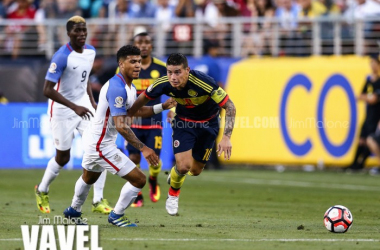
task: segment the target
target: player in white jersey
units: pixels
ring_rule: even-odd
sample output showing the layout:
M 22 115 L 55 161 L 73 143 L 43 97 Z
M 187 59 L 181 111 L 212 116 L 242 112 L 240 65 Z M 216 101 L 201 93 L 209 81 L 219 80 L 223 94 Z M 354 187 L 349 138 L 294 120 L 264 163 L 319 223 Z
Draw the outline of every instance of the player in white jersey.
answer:
M 93 114 L 97 106 L 92 95 L 91 88 L 88 82 L 88 78 L 93 65 L 96 52 L 94 47 L 85 43 L 87 35 L 87 30 L 85 20 L 79 16 L 74 16 L 68 20 L 66 26 L 67 30 L 67 34 L 70 38 L 70 42 L 60 48 L 54 55 L 45 78 L 44 90 L 44 95 L 49 98 L 49 112 L 53 138 L 56 149 L 56 156 L 50 159 L 41 182 L 35 188 L 35 192 L 38 209 L 43 213 L 50 213 L 50 209 L 48 193 L 50 184 L 58 175 L 60 170 L 70 159 L 70 151 L 75 129 L 82 135 L 83 131 L 87 128 L 90 122 L 90 118 Z M 107 200 L 103 198 L 103 192 L 106 175 L 106 172 L 95 185 L 94 190 L 93 211 L 108 214 L 113 209 L 109 205 Z
M 135 135 L 129 126 L 132 122 L 127 120 L 127 112 L 134 102 L 136 98 L 136 89 L 132 82 L 134 79 L 138 79 L 141 68 L 141 63 L 142 59 L 138 48 L 131 45 L 121 47 L 117 53 L 117 61 L 119 65 L 120 72 L 110 79 L 102 88 L 100 92 L 98 107 L 89 129 L 85 131 L 83 136 L 84 152 L 82 165 L 83 169 L 83 173 L 76 183 L 75 188 L 75 192 L 71 206 L 64 211 L 65 218 L 77 219 L 77 223 L 81 224 L 81 212 L 82 206 L 86 199 L 92 184 L 95 182 L 104 170 L 106 170 L 128 181 L 122 188 L 118 201 L 108 218 L 109 223 L 121 227 L 133 227 L 137 225 L 129 221 L 124 215 L 126 208 L 129 207 L 146 183 L 146 178 L 143 172 L 125 155 L 118 149 L 115 143 L 118 132 L 132 145 L 141 152 L 149 164 L 157 166 L 159 163 L 159 158 L 152 149 L 144 145 Z M 148 117 L 161 112 L 165 109 L 170 109 L 176 103 L 170 98 L 166 103 L 143 107 L 138 111 L 137 116 Z

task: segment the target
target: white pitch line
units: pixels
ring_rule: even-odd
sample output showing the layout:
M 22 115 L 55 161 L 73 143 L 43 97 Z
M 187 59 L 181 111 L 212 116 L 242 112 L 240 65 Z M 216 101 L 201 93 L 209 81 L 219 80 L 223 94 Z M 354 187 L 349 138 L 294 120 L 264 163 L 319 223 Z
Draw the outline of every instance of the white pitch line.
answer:
M 209 242 L 211 241 L 216 242 L 380 242 L 380 239 L 216 239 L 218 238 L 202 239 L 193 238 L 183 239 L 149 238 L 101 238 L 101 240 L 110 241 L 167 241 L 178 242 L 201 241 Z M 22 241 L 22 238 L 11 238 L 9 239 L 0 239 L 0 241 Z
M 353 190 L 372 191 L 376 191 L 376 192 L 380 191 L 380 187 L 359 185 L 344 184 L 322 183 L 293 181 L 277 180 L 269 180 L 259 179 L 243 178 L 235 179 L 219 177 L 213 177 L 206 180 L 209 181 L 229 183 L 242 183 L 258 185 L 284 186 L 299 187 L 322 188 L 334 189 Z
M 208 241 L 219 242 L 380 242 L 380 239 L 216 239 L 218 238 L 210 239 L 198 239 L 194 238 L 184 239 L 170 239 L 160 238 L 156 239 L 152 238 L 101 238 L 101 240 L 118 241 L 172 241 L 176 242 L 187 241 L 205 241 L 210 242 Z

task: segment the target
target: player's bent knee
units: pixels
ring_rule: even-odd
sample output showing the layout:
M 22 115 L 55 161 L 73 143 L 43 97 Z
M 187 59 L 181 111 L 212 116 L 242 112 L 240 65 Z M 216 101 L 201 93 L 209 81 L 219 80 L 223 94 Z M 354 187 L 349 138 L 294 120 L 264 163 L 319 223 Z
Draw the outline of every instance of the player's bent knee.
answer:
M 143 188 L 145 186 L 146 182 L 146 177 L 143 173 L 142 175 L 139 175 L 134 178 L 134 180 L 131 180 L 130 183 L 134 186 L 138 188 Z
M 56 161 L 60 166 L 64 166 L 65 165 L 69 162 L 70 158 L 70 148 L 69 150 L 63 151 L 57 150 L 56 153 L 55 159 Z
M 177 162 L 176 165 L 178 173 L 184 175 L 188 173 L 188 172 L 191 168 L 191 164 L 186 162 Z
M 95 183 L 98 179 L 101 174 L 101 172 L 96 172 L 84 171 L 82 177 L 83 180 L 86 184 L 91 185 Z
M 64 166 L 68 163 L 70 159 L 70 155 L 68 156 L 66 156 L 56 157 L 56 161 L 60 166 Z

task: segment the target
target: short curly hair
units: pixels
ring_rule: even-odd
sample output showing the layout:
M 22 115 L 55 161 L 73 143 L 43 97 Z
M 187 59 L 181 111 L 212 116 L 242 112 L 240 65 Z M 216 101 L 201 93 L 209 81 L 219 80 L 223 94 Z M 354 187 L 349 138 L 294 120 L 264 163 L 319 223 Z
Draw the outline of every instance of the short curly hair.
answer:
M 180 53 L 173 53 L 168 57 L 166 65 L 175 65 L 173 66 L 183 65 L 183 68 L 187 68 L 188 66 L 188 61 L 185 55 L 184 55 Z
M 135 46 L 131 45 L 125 45 L 118 50 L 117 55 L 117 62 L 118 64 L 120 59 L 124 59 L 128 56 L 133 55 L 137 56 L 141 54 L 141 53 L 140 49 Z

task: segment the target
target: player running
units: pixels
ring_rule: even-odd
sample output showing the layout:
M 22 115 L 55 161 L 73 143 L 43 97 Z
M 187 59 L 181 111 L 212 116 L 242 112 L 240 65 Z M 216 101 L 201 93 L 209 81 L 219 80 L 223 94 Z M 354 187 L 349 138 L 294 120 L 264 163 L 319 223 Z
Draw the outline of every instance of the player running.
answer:
M 92 95 L 91 87 L 88 83 L 89 74 L 92 68 L 96 52 L 94 47 L 85 43 L 87 35 L 86 20 L 79 16 L 74 16 L 69 19 L 66 25 L 67 34 L 70 38 L 70 42 L 60 48 L 54 55 L 45 78 L 44 88 L 43 92 L 49 99 L 49 107 L 48 112 L 50 119 L 55 149 L 56 147 L 56 156 L 50 159 L 40 184 L 35 186 L 35 192 L 38 210 L 44 213 L 50 213 L 49 197 L 48 194 L 50 184 L 58 175 L 63 166 L 69 162 L 70 158 L 70 151 L 75 129 L 82 135 L 84 131 L 90 123 L 90 118 L 96 108 L 96 104 Z M 94 194 L 92 211 L 109 214 L 112 209 L 109 205 L 107 200 L 103 198 L 103 192 L 106 176 L 105 172 L 94 186 Z
M 152 50 L 152 39 L 148 33 L 144 32 L 136 35 L 133 40 L 135 46 L 141 50 L 142 64 L 141 71 L 138 79 L 134 80 L 133 83 L 136 87 L 137 91 L 137 96 L 141 94 L 146 89 L 158 78 L 166 75 L 166 67 L 165 63 L 156 58 L 151 56 Z M 132 130 L 140 141 L 149 147 L 153 149 L 158 156 L 160 156 L 162 145 L 162 114 L 160 113 L 148 118 L 135 119 L 133 124 L 131 126 Z M 157 202 L 160 198 L 160 187 L 157 182 L 157 178 L 161 170 L 162 165 L 162 161 L 157 165 L 159 166 L 149 165 L 149 191 L 151 202 Z M 139 150 L 138 150 L 129 143 L 126 148 L 129 153 L 129 157 L 139 168 L 141 160 L 141 155 Z M 132 207 L 139 207 L 143 206 L 143 197 L 141 191 L 132 205 Z M 152 106 L 160 103 L 160 98 L 148 102 L 145 106 Z
M 171 215 L 176 215 L 178 212 L 178 205 L 180 190 L 187 174 L 195 176 L 199 175 L 203 169 L 210 156 L 214 143 L 219 131 L 219 120 L 220 106 L 226 110 L 225 127 L 222 139 L 218 146 L 219 157 L 224 152 L 224 159 L 230 159 L 232 146 L 230 140 L 233 130 L 236 112 L 235 106 L 225 91 L 217 85 L 214 79 L 203 73 L 189 68 L 187 58 L 180 53 L 170 54 L 167 60 L 167 76 L 161 77 L 142 94 L 138 98 L 130 110 L 131 116 L 150 100 L 155 99 L 164 94 L 174 98 L 178 104 L 176 108 L 176 115 L 172 121 L 173 135 L 173 149 L 176 161 L 176 165 L 172 168 L 168 179 L 170 186 L 166 203 L 166 210 Z
M 119 65 L 120 72 L 110 79 L 102 88 L 100 92 L 98 106 L 95 115 L 88 130 L 85 131 L 83 136 L 84 150 L 85 151 L 82 164 L 83 169 L 83 173 L 76 183 L 75 188 L 75 192 L 71 206 L 64 211 L 65 218 L 70 218 L 77 219 L 81 218 L 81 212 L 82 206 L 86 199 L 92 184 L 95 183 L 101 174 L 105 170 L 117 175 L 129 182 L 122 187 L 120 196 L 113 210 L 108 217 L 108 222 L 119 227 L 134 227 L 138 225 L 130 222 L 124 215 L 125 210 L 130 206 L 146 183 L 146 178 L 143 172 L 126 156 L 118 149 L 115 143 L 118 132 L 133 146 L 141 152 L 149 164 L 157 166 L 160 160 L 153 150 L 142 143 L 135 135 L 129 126 L 130 120 L 127 120 L 127 112 L 136 99 L 136 89 L 132 82 L 133 80 L 138 79 L 141 67 L 141 61 L 140 50 L 134 46 L 129 45 L 121 47 L 117 53 L 117 61 Z M 136 114 L 142 117 L 148 117 L 161 112 L 174 106 L 175 102 L 170 99 L 163 104 L 159 104 L 149 107 L 142 107 Z M 78 220 L 78 225 L 83 221 Z

